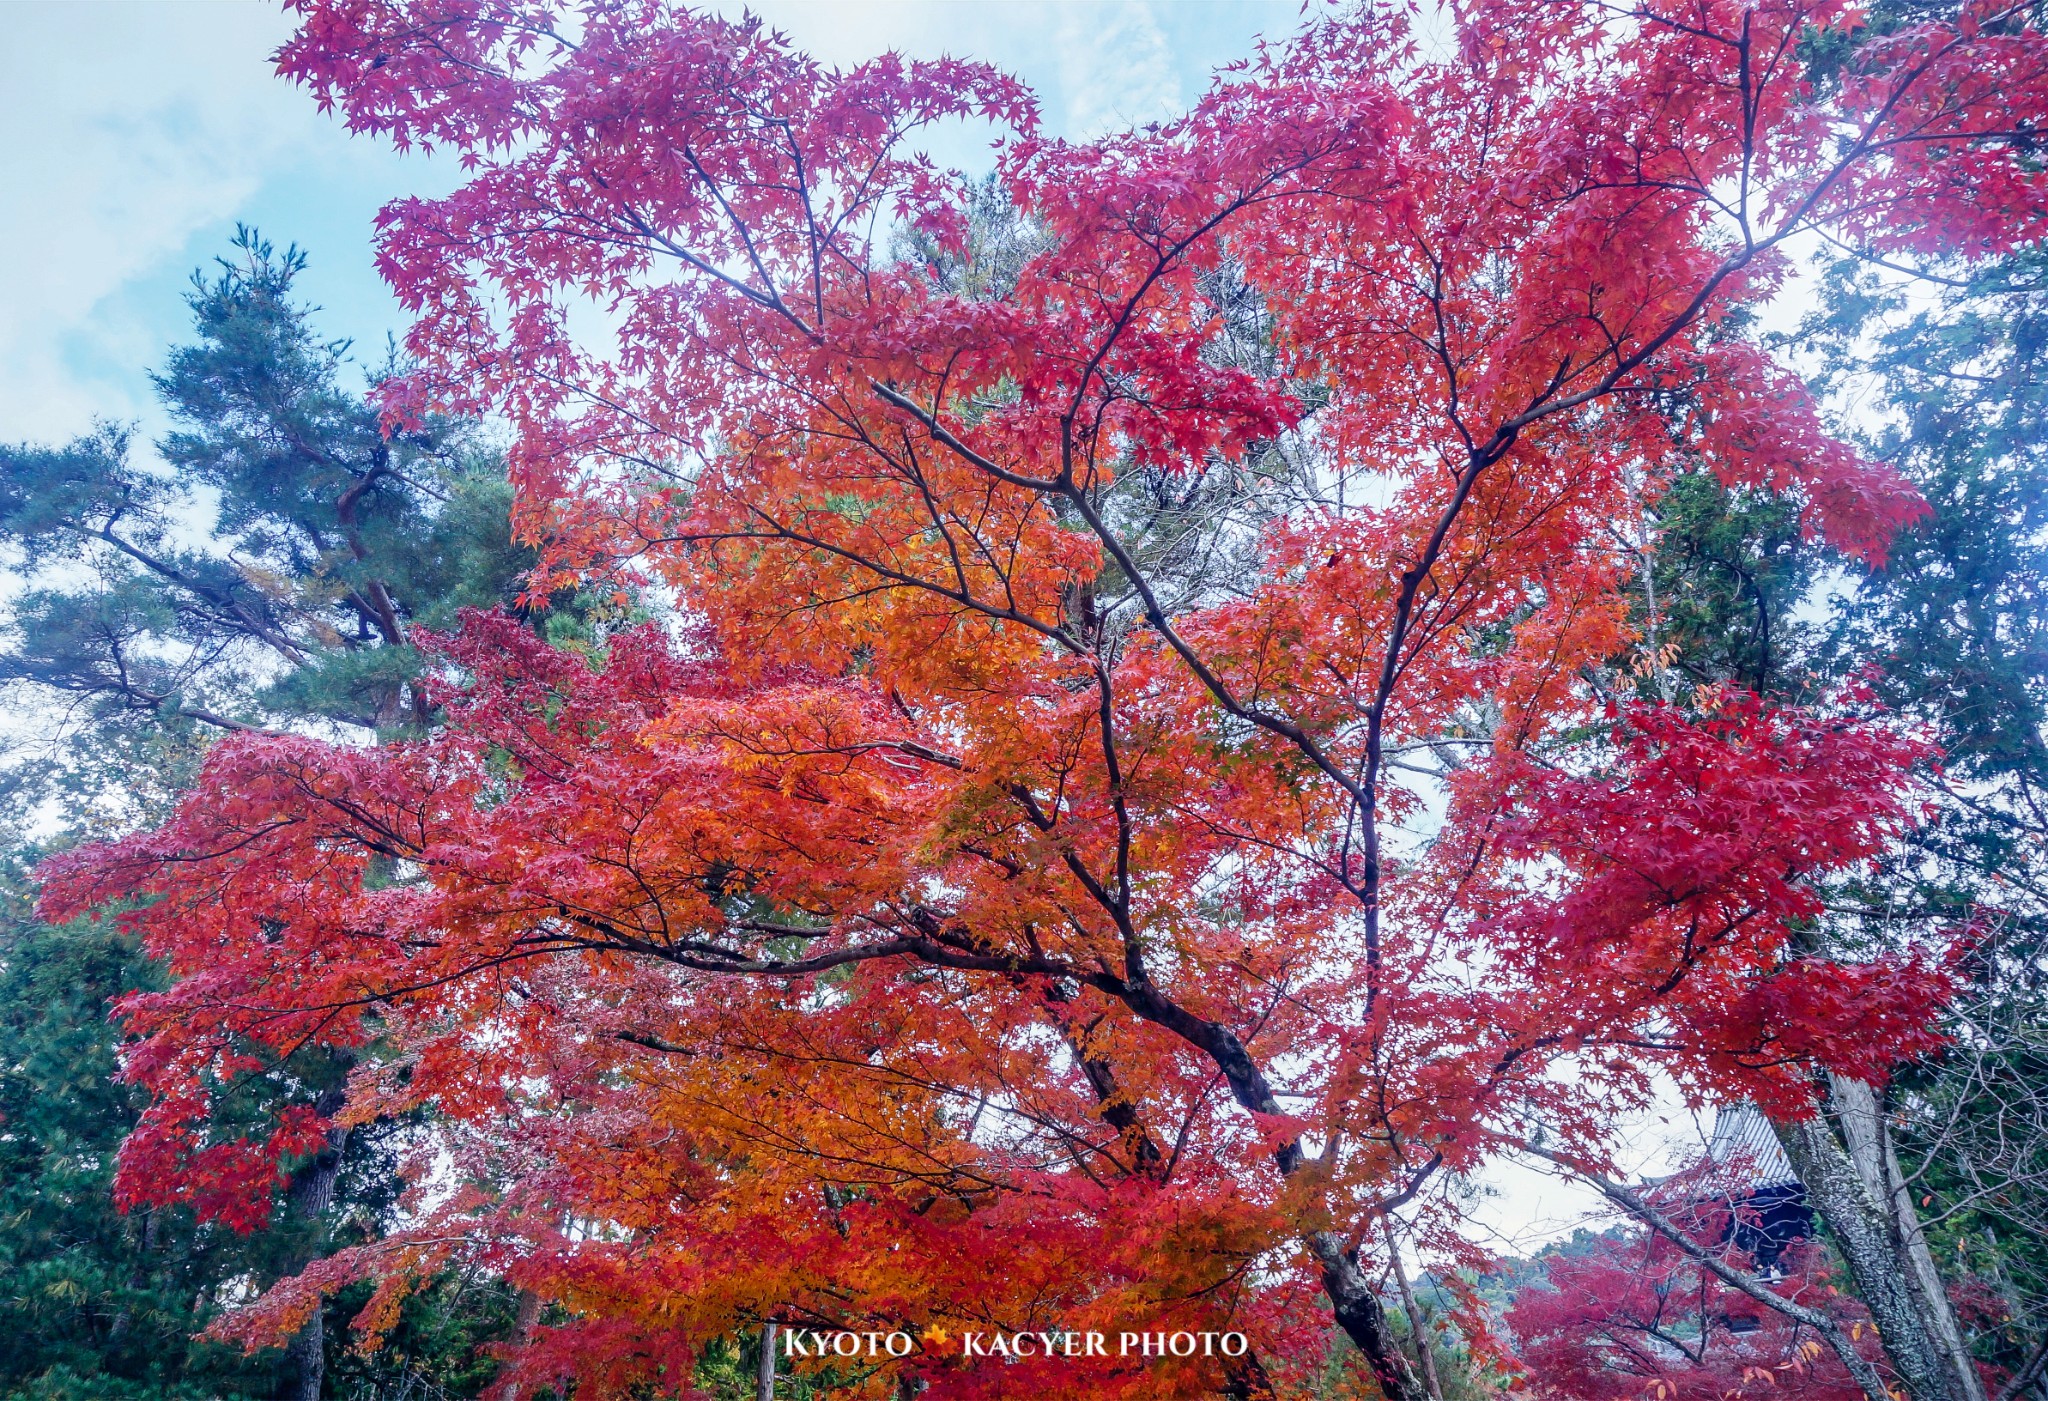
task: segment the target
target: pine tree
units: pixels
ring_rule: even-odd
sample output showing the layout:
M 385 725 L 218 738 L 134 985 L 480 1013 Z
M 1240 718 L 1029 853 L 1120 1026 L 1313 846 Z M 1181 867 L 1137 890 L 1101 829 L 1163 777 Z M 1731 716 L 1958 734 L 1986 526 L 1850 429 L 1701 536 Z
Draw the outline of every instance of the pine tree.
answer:
M 431 723 L 408 630 L 452 626 L 461 607 L 515 607 L 533 556 L 511 539 L 506 472 L 474 424 L 439 418 L 388 436 L 361 388 L 351 388 L 348 344 L 321 339 L 292 287 L 307 260 L 244 229 L 212 275 L 194 274 L 194 340 L 172 352 L 154 383 L 175 425 L 148 463 L 127 430 L 107 423 L 64 447 L 0 447 L 0 535 L 28 583 L 12 600 L 0 663 L 10 705 L 39 716 L 2 777 L 18 807 L 40 814 L 39 841 L 10 840 L 0 916 L 0 1272 L 12 1285 L 0 1299 L 0 1396 L 318 1396 L 341 1379 L 367 1391 L 400 1374 L 464 1395 L 490 1377 L 479 1345 L 511 1321 L 502 1283 L 453 1278 L 419 1294 L 375 1368 L 340 1352 L 341 1330 L 315 1319 L 288 1350 L 255 1355 L 191 1337 L 219 1307 L 353 1239 L 395 1207 L 397 1124 L 337 1135 L 275 1185 L 269 1223 L 248 1233 L 168 1203 L 118 1212 L 111 1196 L 115 1157 L 140 1105 L 118 1078 L 110 1003 L 157 980 L 154 967 L 113 924 L 49 927 L 32 918 L 24 870 L 46 846 L 162 813 L 219 732 L 288 727 L 403 734 Z M 273 1103 L 333 1100 L 351 1067 L 350 1057 L 322 1051 L 281 1061 L 257 1082 Z M 345 1295 L 328 1310 L 344 1320 L 364 1299 Z

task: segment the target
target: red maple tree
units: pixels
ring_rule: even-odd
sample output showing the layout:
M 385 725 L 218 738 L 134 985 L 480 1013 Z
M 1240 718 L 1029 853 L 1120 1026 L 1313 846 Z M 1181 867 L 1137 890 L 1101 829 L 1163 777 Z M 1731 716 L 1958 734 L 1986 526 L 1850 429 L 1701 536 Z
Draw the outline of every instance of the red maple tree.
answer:
M 1254 1394 L 1314 1362 L 1333 1318 L 1395 1401 L 1419 1394 L 1382 1313 L 1372 1251 L 1396 1211 L 1435 1260 L 1471 1261 L 1447 1181 L 1544 1125 L 1565 1153 L 1603 1162 L 1604 1126 L 1667 1073 L 1690 1091 L 1798 1106 L 1813 1062 L 1869 1078 L 1918 1045 L 1945 983 L 1930 961 L 1835 964 L 1791 951 L 1816 876 L 1866 861 L 1913 815 L 1905 776 L 1922 747 L 1854 696 L 1809 712 L 1718 691 L 1685 708 L 1623 701 L 1632 559 L 1610 535 L 1680 470 L 1800 497 L 1812 531 L 1867 558 L 1922 507 L 1896 476 L 1831 439 L 1796 378 L 1741 333 L 1807 229 L 1884 254 L 2000 254 L 2043 232 L 2043 179 L 2023 150 L 2048 98 L 2048 48 L 1997 4 L 1867 41 L 1823 91 L 1807 79 L 1800 45 L 1858 22 L 1844 3 L 1660 0 L 1629 6 L 1466 0 L 1426 45 L 1392 7 L 1324 19 L 1221 79 L 1184 120 L 1077 145 L 1041 134 L 1029 93 L 986 65 L 887 58 L 836 72 L 766 30 L 642 0 L 306 0 L 280 66 L 363 133 L 460 152 L 463 186 L 386 209 L 379 262 L 410 309 L 420 373 L 388 395 L 394 421 L 434 404 L 509 421 L 523 528 L 550 551 L 538 588 L 629 573 L 674 610 L 587 658 L 486 615 L 439 639 L 445 730 L 373 749 L 256 735 L 219 744 L 193 797 L 165 827 L 53 862 L 45 907 L 57 918 L 117 901 L 178 982 L 127 1004 L 132 1074 L 156 1098 L 123 1156 L 123 1191 L 245 1220 L 324 1126 L 302 1112 L 259 1142 L 213 1132 L 209 1109 L 242 1076 L 307 1043 L 366 1049 L 343 1119 L 432 1110 L 415 1200 L 386 1238 L 315 1266 L 244 1318 L 243 1337 L 276 1337 L 345 1278 L 384 1281 L 362 1324 L 374 1334 L 413 1281 L 460 1257 L 559 1307 L 520 1341 L 511 1381 L 683 1386 L 704 1340 L 762 1324 L 916 1333 L 920 1350 L 843 1376 L 851 1395 L 919 1377 L 935 1396 Z M 962 1332 L 1243 1330 L 1244 1356 L 964 1359 Z M 994 185 L 972 188 L 917 154 L 920 130 L 956 118 L 1000 129 Z
M 1547 1258 L 1542 1281 L 1519 1289 L 1505 1322 L 1517 1339 L 1517 1357 L 1537 1397 L 1562 1401 L 1720 1401 L 1790 1394 L 1804 1401 L 1862 1401 L 1866 1394 L 1815 1331 L 1728 1288 L 1666 1237 L 1643 1230 L 1613 1230 Z M 1777 1263 L 1770 1288 L 1782 1298 L 1838 1319 L 1867 1358 L 1876 1359 L 1877 1335 L 1862 1310 L 1832 1287 L 1816 1241 L 1795 1243 Z M 1698 1242 L 1723 1253 L 1740 1269 L 1752 1263 L 1716 1241 L 1721 1232 L 1709 1227 L 1696 1233 Z

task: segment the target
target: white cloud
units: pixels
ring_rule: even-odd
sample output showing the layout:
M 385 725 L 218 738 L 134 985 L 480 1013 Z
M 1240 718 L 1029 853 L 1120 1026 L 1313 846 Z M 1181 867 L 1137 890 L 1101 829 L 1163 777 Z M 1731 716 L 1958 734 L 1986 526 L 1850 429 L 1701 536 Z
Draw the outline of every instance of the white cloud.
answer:
M 142 408 L 128 365 L 157 357 L 147 322 L 107 303 L 121 287 L 179 252 L 196 230 L 246 201 L 312 114 L 272 82 L 250 83 L 246 74 L 283 35 L 281 17 L 257 6 L 27 5 L 9 11 L 9 42 L 0 54 L 0 187 L 0 265 L 10 270 L 8 288 L 0 297 L 0 438 L 68 435 L 94 414 L 129 417 Z
M 1058 8 L 1059 73 L 1066 107 L 1066 124 L 1074 137 L 1089 138 L 1128 126 L 1169 119 L 1185 109 L 1182 88 L 1171 48 L 1151 0 L 1116 5 L 1071 0 Z

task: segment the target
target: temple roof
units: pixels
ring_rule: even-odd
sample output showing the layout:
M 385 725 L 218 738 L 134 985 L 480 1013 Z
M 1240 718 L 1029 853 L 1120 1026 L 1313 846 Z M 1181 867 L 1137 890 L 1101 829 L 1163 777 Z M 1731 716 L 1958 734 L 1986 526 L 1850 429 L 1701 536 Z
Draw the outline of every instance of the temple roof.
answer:
M 1720 1105 L 1706 1151 L 1707 1160 L 1725 1169 L 1717 1185 L 1723 1189 L 1744 1192 L 1797 1183 L 1798 1179 L 1770 1123 L 1753 1104 L 1742 1103 Z

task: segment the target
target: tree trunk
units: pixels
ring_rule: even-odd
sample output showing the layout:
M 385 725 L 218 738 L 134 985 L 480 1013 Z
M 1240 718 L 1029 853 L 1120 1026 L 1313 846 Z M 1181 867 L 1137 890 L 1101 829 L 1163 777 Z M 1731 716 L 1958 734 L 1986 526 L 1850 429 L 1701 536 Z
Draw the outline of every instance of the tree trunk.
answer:
M 1345 1250 L 1340 1236 L 1326 1231 L 1312 1233 L 1307 1242 L 1322 1271 L 1323 1285 L 1337 1323 L 1359 1349 L 1373 1373 L 1386 1401 L 1423 1401 L 1425 1395 L 1394 1338 L 1378 1295 L 1359 1267 L 1355 1252 Z
M 777 1367 L 775 1350 L 779 1328 L 775 1321 L 769 1319 L 763 1330 L 760 1359 L 758 1364 L 755 1395 L 757 1401 L 773 1401 Z
M 344 1126 L 328 1130 L 326 1146 L 292 1174 L 286 1197 L 295 1215 L 314 1223 L 331 1205 L 349 1131 Z M 317 1308 L 312 1318 L 285 1348 L 289 1376 L 284 1394 L 287 1401 L 320 1401 L 324 1383 L 324 1322 Z M 314 1103 L 315 1112 L 323 1117 L 332 1116 L 345 1102 L 345 1083 L 324 1090 Z M 301 1270 L 317 1256 L 317 1249 L 307 1251 L 294 1265 Z M 355 1057 L 347 1055 L 342 1067 L 344 1076 Z
M 1869 1085 L 1831 1076 L 1830 1099 L 1839 1119 L 1841 1138 L 1826 1114 L 1774 1126 L 1814 1210 L 1827 1225 L 1848 1266 L 1858 1294 L 1870 1312 L 1895 1371 L 1913 1401 L 1984 1401 L 1985 1392 L 1963 1345 L 1960 1330 L 1927 1250 L 1894 1159 L 1886 1168 L 1889 1148 Z
M 1425 1395 L 1394 1338 L 1378 1295 L 1359 1267 L 1356 1249 L 1347 1249 L 1339 1234 L 1328 1230 L 1308 1232 L 1303 1241 L 1319 1268 L 1334 1319 L 1366 1358 L 1386 1401 L 1425 1401 Z M 1224 1025 L 1201 1018 L 1167 998 L 1143 977 L 1099 984 L 1142 1018 L 1171 1031 L 1207 1054 L 1218 1068 L 1239 1104 L 1254 1114 L 1277 1115 L 1282 1111 L 1265 1077 L 1237 1035 Z M 1279 1144 L 1273 1158 L 1283 1179 L 1295 1177 L 1307 1161 L 1298 1139 Z
M 292 1338 L 285 1351 L 288 1377 L 283 1395 L 285 1401 L 320 1401 L 324 1382 L 324 1323 L 320 1312 L 316 1311 L 310 1321 Z
M 1431 1401 L 1443 1401 L 1443 1392 L 1435 1363 L 1432 1340 L 1399 1254 L 1399 1245 L 1394 1232 L 1391 1218 L 1383 1218 L 1383 1229 L 1388 1248 L 1390 1265 L 1411 1331 L 1423 1383 Z
M 1830 1075 L 1831 1096 L 1850 1158 L 1885 1218 L 1889 1235 L 1904 1267 L 1902 1273 L 1942 1371 L 1946 1396 L 1952 1401 L 1986 1401 L 1985 1391 L 1927 1243 L 1872 1086 L 1862 1081 Z

